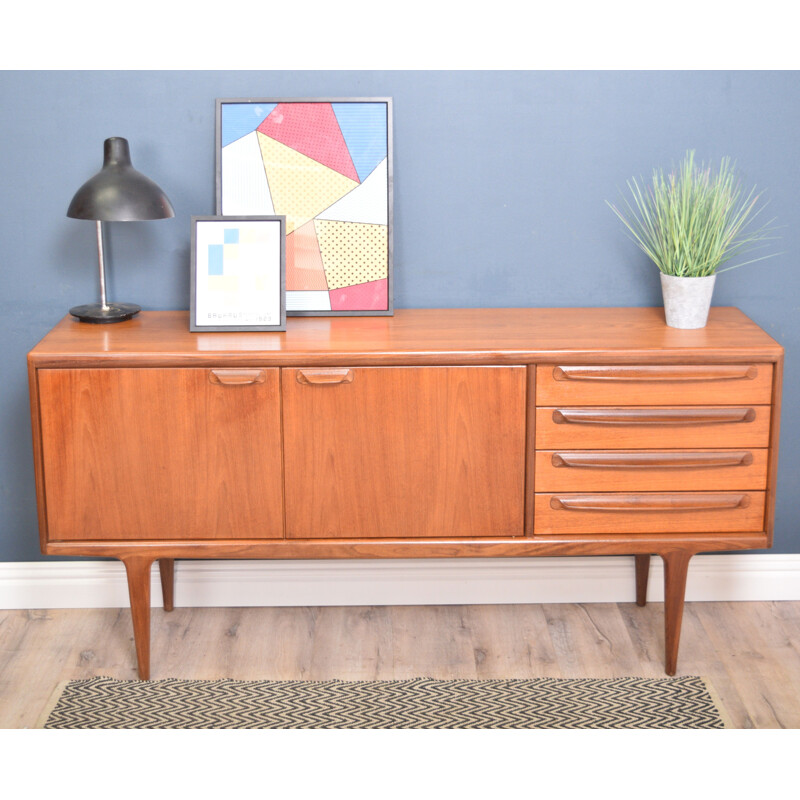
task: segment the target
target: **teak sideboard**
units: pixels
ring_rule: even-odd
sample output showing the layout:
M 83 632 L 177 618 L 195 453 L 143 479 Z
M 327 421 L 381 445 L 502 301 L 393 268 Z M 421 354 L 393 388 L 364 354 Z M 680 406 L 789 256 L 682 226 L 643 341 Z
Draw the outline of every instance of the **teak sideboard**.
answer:
M 90 325 L 65 317 L 28 355 L 41 548 L 45 554 L 116 557 L 126 566 L 140 678 L 149 677 L 150 569 L 158 560 L 166 610 L 173 608 L 174 559 L 209 558 L 286 559 L 633 555 L 637 603 L 644 605 L 651 554 L 664 561 L 666 673 L 675 675 L 688 564 L 695 553 L 771 547 L 772 541 L 783 353 L 781 346 L 736 308 L 712 308 L 707 327 L 695 331 L 668 328 L 660 308 L 398 310 L 393 317 L 291 318 L 283 333 L 190 333 L 187 311 L 152 311 L 115 325 Z

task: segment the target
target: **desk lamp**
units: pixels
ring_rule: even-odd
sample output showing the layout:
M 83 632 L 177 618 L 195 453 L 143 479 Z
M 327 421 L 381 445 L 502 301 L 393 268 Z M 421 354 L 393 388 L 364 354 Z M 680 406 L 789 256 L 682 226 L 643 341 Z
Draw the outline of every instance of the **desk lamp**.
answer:
M 140 221 L 174 217 L 174 212 L 169 200 L 160 188 L 152 181 L 132 167 L 128 141 L 120 137 L 112 137 L 104 141 L 104 162 L 101 171 L 91 178 L 77 191 L 70 204 L 66 215 L 71 218 L 93 220 L 96 224 L 101 302 L 77 306 L 70 309 L 70 313 L 82 322 L 97 323 L 113 323 L 130 319 L 142 309 L 138 305 L 125 303 L 107 303 L 102 222 L 107 221 Z

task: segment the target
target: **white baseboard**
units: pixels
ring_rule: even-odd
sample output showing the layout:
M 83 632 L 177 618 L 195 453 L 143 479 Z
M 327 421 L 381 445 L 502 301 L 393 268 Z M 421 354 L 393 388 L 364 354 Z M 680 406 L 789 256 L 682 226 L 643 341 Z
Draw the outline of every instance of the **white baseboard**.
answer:
M 632 602 L 635 598 L 633 557 L 613 557 L 290 561 L 176 561 L 175 606 L 203 607 L 268 606 L 472 604 L 592 602 Z M 108 561 L 0 563 L 0 608 L 85 608 L 124 607 L 129 604 L 125 572 L 120 562 Z M 800 554 L 712 554 L 694 556 L 690 565 L 686 597 L 691 601 L 800 600 Z M 648 600 L 663 601 L 663 571 L 661 558 L 652 558 Z M 158 570 L 154 565 L 152 588 L 153 606 L 162 604 Z

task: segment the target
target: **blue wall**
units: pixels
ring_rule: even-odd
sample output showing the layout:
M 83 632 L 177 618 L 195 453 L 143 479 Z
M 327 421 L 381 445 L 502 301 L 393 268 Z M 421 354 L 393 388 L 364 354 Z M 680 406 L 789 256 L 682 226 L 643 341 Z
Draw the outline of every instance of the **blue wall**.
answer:
M 654 166 L 668 166 L 693 147 L 699 159 L 734 158 L 744 182 L 768 189 L 771 212 L 784 227 L 777 258 L 719 276 L 714 304 L 738 306 L 784 345 L 787 351 L 775 552 L 800 552 L 799 513 L 794 504 L 800 476 L 799 426 L 793 409 L 800 400 L 800 385 L 795 360 L 799 338 L 800 272 L 797 268 L 800 171 L 797 142 L 800 125 L 800 72 L 147 72 L 7 72 L 0 74 L 0 157 L 2 249 L 0 292 L 0 561 L 39 560 L 25 362 L 25 354 L 72 305 L 97 300 L 94 224 L 65 218 L 72 193 L 102 165 L 102 141 L 111 135 L 129 138 L 134 165 L 165 188 L 177 212 L 174 220 L 109 225 L 110 298 L 153 309 L 188 308 L 189 216 L 214 213 L 214 102 L 216 97 L 393 97 L 395 142 L 395 307 L 413 307 L 661 305 L 658 273 L 631 244 L 606 204 L 630 176 L 649 176 Z

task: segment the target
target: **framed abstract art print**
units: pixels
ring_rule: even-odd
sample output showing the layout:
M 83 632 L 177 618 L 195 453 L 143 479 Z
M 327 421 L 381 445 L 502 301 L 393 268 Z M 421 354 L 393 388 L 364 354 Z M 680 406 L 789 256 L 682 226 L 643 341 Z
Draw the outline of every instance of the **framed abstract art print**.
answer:
M 387 98 L 356 98 L 352 99 L 218 99 L 216 110 L 216 173 L 217 213 L 221 215 L 280 215 L 285 217 L 286 313 L 291 316 L 392 315 L 392 157 L 391 99 Z
M 285 283 L 285 219 L 280 216 L 202 216 L 192 217 L 190 331 L 283 331 L 286 327 L 284 287 Z

